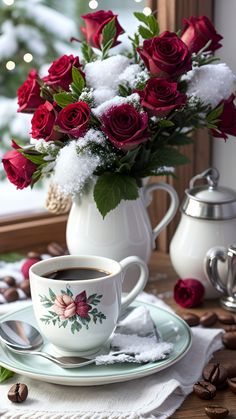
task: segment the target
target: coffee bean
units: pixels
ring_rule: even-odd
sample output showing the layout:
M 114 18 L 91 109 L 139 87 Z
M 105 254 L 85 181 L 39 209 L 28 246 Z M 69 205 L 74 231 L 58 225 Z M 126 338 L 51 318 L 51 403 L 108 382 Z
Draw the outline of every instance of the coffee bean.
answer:
M 215 312 L 205 312 L 200 318 L 200 324 L 204 327 L 208 327 L 212 326 L 216 323 L 218 318 Z
M 212 419 L 223 419 L 229 414 L 229 410 L 227 408 L 217 405 L 211 405 L 213 406 L 209 406 L 205 407 L 205 411 L 206 415 Z
M 10 286 L 13 287 L 16 285 L 16 281 L 14 277 L 10 276 L 5 276 L 2 278 L 5 283 Z
M 236 331 L 231 331 L 233 332 L 225 332 L 222 337 L 222 341 L 225 347 L 229 349 L 236 349 Z
M 12 288 L 7 288 L 3 293 L 4 296 L 7 302 L 13 302 L 19 299 L 19 295 L 16 289 L 17 288 L 10 287 Z
M 47 246 L 47 250 L 50 255 L 53 256 L 61 256 L 66 254 L 66 251 L 59 243 L 53 242 Z
M 231 324 L 233 325 L 226 325 L 224 329 L 225 329 L 226 332 L 235 331 L 236 331 L 236 324 Z
M 41 259 L 41 255 L 39 253 L 32 251 L 31 251 L 27 253 L 27 258 L 32 259 Z
M 13 402 L 16 403 L 20 403 L 25 401 L 28 395 L 28 388 L 25 384 L 17 383 L 10 388 L 10 389 L 8 393 L 8 399 Z
M 31 296 L 30 283 L 30 281 L 28 280 L 23 280 L 20 285 L 20 289 L 29 297 Z
M 209 363 L 204 367 L 202 375 L 205 380 L 208 381 L 216 386 L 216 387 L 221 386 L 224 384 L 227 379 L 227 371 L 221 364 L 217 363 Z
M 199 316 L 196 315 L 192 313 L 188 312 L 184 313 L 181 313 L 181 318 L 191 327 L 199 325 L 200 320 Z
M 216 387 L 212 384 L 206 381 L 202 380 L 194 384 L 193 388 L 193 392 L 200 398 L 202 399 L 209 400 L 214 398 L 216 394 Z
M 227 379 L 228 385 L 231 391 L 236 394 L 236 377 L 231 377 L 233 378 L 229 378 Z
M 220 322 L 227 325 L 231 325 L 235 324 L 235 319 L 233 315 L 229 314 L 221 314 L 223 315 L 218 315 L 218 318 L 219 322 Z

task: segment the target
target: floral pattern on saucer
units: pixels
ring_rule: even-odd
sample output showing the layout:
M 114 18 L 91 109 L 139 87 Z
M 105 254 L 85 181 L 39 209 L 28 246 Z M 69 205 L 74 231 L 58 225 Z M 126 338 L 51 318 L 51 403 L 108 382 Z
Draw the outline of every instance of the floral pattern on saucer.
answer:
M 89 324 L 91 321 L 96 324 L 98 320 L 101 324 L 107 317 L 100 311 L 96 307 L 100 302 L 103 296 L 95 293 L 87 297 L 86 291 L 83 291 L 74 297 L 68 285 L 65 290 L 61 290 L 61 295 L 56 295 L 49 287 L 49 297 L 40 295 L 40 301 L 44 307 L 49 309 L 47 314 L 39 319 L 47 325 L 52 323 L 55 326 L 66 328 L 69 324 L 72 333 L 79 332 L 82 327 L 89 329 Z

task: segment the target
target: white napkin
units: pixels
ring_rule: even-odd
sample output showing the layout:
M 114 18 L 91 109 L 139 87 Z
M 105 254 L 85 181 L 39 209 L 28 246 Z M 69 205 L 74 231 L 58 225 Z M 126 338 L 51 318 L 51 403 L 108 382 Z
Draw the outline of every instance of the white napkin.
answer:
M 193 343 L 189 352 L 178 362 L 165 370 L 143 378 L 127 382 L 91 387 L 68 387 L 45 383 L 17 375 L 0 385 L 0 413 L 1 419 L 145 419 L 165 419 L 172 415 L 177 408 L 181 405 L 185 398 L 192 390 L 193 383 L 199 379 L 204 366 L 209 360 L 214 352 L 222 347 L 221 338 L 221 330 L 196 327 L 193 330 Z M 29 386 L 29 398 L 22 404 L 17 406 L 8 401 L 6 396 L 11 384 L 21 381 Z M 151 300 L 159 306 L 160 300 L 150 295 Z M 147 303 L 149 296 L 145 293 L 141 295 Z M 161 306 L 167 306 L 161 300 Z
M 119 322 L 115 332 L 110 342 L 111 350 L 109 354 L 105 355 L 100 355 L 96 357 L 96 364 L 98 365 L 120 363 L 126 362 L 133 363 L 154 362 L 161 359 L 165 359 L 171 352 L 173 348 L 173 344 L 164 341 L 159 342 L 160 338 L 151 317 L 148 309 L 144 306 L 140 306 L 131 311 L 124 319 Z

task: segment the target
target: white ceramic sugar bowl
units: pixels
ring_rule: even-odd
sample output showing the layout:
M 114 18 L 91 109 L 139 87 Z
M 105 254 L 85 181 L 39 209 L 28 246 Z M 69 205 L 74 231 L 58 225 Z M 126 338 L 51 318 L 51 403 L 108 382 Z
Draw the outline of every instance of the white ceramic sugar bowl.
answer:
M 212 285 L 206 275 L 204 266 L 206 254 L 209 249 L 215 246 L 227 246 L 231 243 L 236 243 L 236 192 L 226 187 L 222 187 L 218 186 L 219 172 L 214 168 L 210 168 L 191 179 L 189 189 L 185 190 L 186 195 L 180 209 L 182 213 L 180 222 L 174 235 L 170 245 L 170 255 L 173 266 L 180 278 L 195 278 L 202 282 L 205 288 L 205 298 L 215 298 L 220 295 Z M 208 182 L 199 186 L 194 186 L 195 181 L 199 179 L 204 179 Z

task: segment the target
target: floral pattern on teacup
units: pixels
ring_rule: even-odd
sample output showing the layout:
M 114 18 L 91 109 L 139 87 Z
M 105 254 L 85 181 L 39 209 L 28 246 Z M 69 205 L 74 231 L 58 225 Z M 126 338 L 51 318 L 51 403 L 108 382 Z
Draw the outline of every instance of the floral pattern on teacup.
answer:
M 100 311 L 96 307 L 100 302 L 103 296 L 95 293 L 87 297 L 86 291 L 83 291 L 74 297 L 69 285 L 67 285 L 65 290 L 61 290 L 61 294 L 57 295 L 49 288 L 48 296 L 40 295 L 40 301 L 45 308 L 49 309 L 47 314 L 44 315 L 39 319 L 47 325 L 52 324 L 55 326 L 66 328 L 68 324 L 72 333 L 79 332 L 82 327 L 89 329 L 89 324 L 91 321 L 96 324 L 98 320 L 101 324 L 107 317 Z

